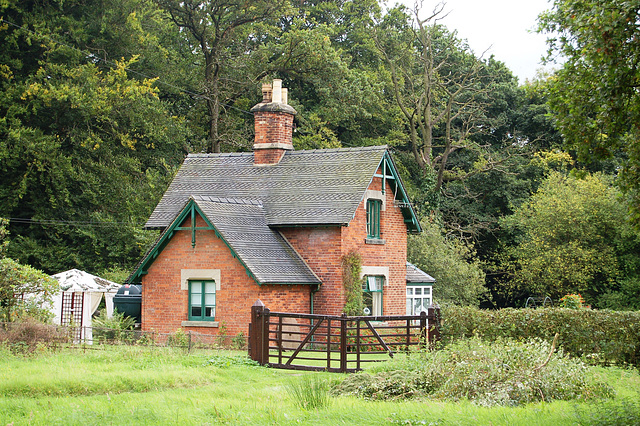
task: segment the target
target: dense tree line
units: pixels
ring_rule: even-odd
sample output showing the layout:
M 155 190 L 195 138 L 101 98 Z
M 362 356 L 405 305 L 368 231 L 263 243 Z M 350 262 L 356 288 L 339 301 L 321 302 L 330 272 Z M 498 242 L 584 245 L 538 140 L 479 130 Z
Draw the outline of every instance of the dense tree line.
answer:
M 576 50 L 597 43 L 576 19 L 591 20 L 588 7 L 569 15 L 576 2 L 557 1 L 552 12 L 541 17 L 541 29 L 564 33 L 557 46 L 571 59 L 557 73 L 521 85 L 503 62 L 477 56 L 462 39 L 439 23 L 443 8 L 412 10 L 399 6 L 386 10 L 374 0 L 246 1 L 101 0 L 35 1 L 8 0 L 0 5 L 0 217 L 9 218 L 7 256 L 50 273 L 76 267 L 117 280 L 126 276 L 156 235 L 140 229 L 187 152 L 247 151 L 252 146 L 252 117 L 248 111 L 259 99 L 259 83 L 277 76 L 290 88 L 290 102 L 298 111 L 294 144 L 297 149 L 388 144 L 393 150 L 426 232 L 410 239 L 409 258 L 438 279 L 437 293 L 443 302 L 489 306 L 522 305 L 527 297 L 581 292 L 596 307 L 639 308 L 640 303 L 631 297 L 640 286 L 640 238 L 628 212 L 637 212 L 636 93 L 632 71 L 616 78 L 612 55 L 634 61 L 624 20 L 633 12 L 611 1 L 614 23 L 599 22 L 613 41 L 593 48 L 606 51 L 581 63 Z M 585 93 L 600 95 L 584 100 Z

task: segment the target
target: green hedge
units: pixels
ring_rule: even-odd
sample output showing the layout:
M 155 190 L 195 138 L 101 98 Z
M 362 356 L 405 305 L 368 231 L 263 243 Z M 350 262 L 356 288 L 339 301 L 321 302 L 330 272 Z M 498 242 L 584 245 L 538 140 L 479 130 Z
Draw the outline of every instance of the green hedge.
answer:
M 441 334 L 444 345 L 450 343 L 458 338 L 478 336 L 484 339 L 491 340 L 499 336 L 521 340 L 537 337 L 547 340 L 553 339 L 555 333 L 559 333 L 559 344 L 565 352 L 573 356 L 582 357 L 587 361 L 594 364 L 627 364 L 640 365 L 640 312 L 581 309 L 577 310 L 558 308 L 483 310 L 471 307 L 448 306 L 442 308 L 442 321 Z

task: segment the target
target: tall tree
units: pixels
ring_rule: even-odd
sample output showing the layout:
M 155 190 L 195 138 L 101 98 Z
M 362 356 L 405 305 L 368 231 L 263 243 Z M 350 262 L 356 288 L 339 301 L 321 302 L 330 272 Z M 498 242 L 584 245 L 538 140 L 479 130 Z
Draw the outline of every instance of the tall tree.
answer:
M 636 1 L 606 0 L 554 0 L 553 9 L 539 17 L 539 31 L 549 33 L 549 57 L 558 54 L 566 61 L 555 76 L 551 104 L 556 116 L 558 125 L 569 147 L 577 150 L 580 159 L 587 161 L 617 156 L 621 161 L 622 166 L 618 183 L 628 195 L 636 224 L 640 225 L 640 94 L 640 28 L 638 24 L 640 13 L 640 4 Z
M 523 300 L 528 296 L 549 296 L 556 300 L 568 293 L 581 293 L 590 304 L 600 307 L 607 307 L 601 299 L 602 295 L 619 293 L 623 284 L 640 283 L 640 234 L 632 229 L 626 220 L 626 210 L 618 201 L 619 193 L 610 183 L 610 179 L 602 174 L 580 176 L 576 171 L 571 176 L 553 171 L 532 198 L 504 220 L 504 225 L 514 233 L 516 244 L 504 250 L 503 266 L 512 274 L 504 289 L 512 291 L 511 296 Z M 610 302 L 616 297 L 609 297 Z
M 202 76 L 201 96 L 206 105 L 206 120 L 208 129 L 207 152 L 220 152 L 222 140 L 233 140 L 233 136 L 221 134 L 221 119 L 226 117 L 223 111 L 231 106 L 266 74 L 264 69 L 258 68 L 254 65 L 266 62 L 265 53 L 261 48 L 269 37 L 270 27 L 285 12 L 288 5 L 288 0 L 262 0 L 249 2 L 242 0 L 217 0 L 209 1 L 187 0 L 156 0 L 157 3 L 169 13 L 174 23 L 188 35 L 187 41 L 192 42 L 192 49 L 200 54 L 203 62 L 201 68 Z
M 11 2 L 3 6 L 4 18 L 8 23 L 0 29 L 0 38 L 5 48 L 2 53 L 5 77 L 0 84 L 0 214 L 11 219 L 12 239 L 8 249 L 9 255 L 49 273 L 74 267 L 99 272 L 112 267 L 128 268 L 140 257 L 152 236 L 142 234 L 139 228 L 158 199 L 176 164 L 182 159 L 185 131 L 181 121 L 175 118 L 166 104 L 160 100 L 153 79 L 130 77 L 130 71 L 136 62 L 136 57 L 116 62 L 104 60 L 97 55 L 105 47 L 106 34 L 90 32 L 96 27 L 92 20 L 99 7 L 95 2 Z M 132 46 L 121 40 L 117 48 L 123 52 Z
M 403 121 L 408 137 L 408 147 L 423 174 L 434 172 L 434 191 L 439 192 L 446 181 L 461 180 L 494 168 L 503 162 L 510 145 L 506 144 L 500 152 L 488 149 L 481 143 L 480 135 L 496 129 L 500 116 L 490 116 L 488 95 L 494 87 L 496 75 L 487 71 L 486 63 L 476 57 L 462 41 L 438 23 L 445 5 L 440 4 L 425 18 L 421 17 L 422 12 L 417 7 L 409 14 L 401 7 L 390 10 L 376 28 L 375 41 L 390 81 L 390 90 Z M 475 159 L 468 168 L 451 167 L 452 156 L 463 151 L 475 152 Z

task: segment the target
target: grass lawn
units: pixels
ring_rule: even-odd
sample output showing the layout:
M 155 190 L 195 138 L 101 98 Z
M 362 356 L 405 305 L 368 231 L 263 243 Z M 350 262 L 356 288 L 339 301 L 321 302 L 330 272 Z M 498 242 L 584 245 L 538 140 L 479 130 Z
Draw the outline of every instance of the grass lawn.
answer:
M 593 405 L 570 402 L 555 402 L 530 405 L 523 407 L 479 407 L 467 402 L 418 401 L 406 402 L 374 402 L 351 397 L 334 397 L 327 408 L 309 411 L 298 408 L 287 390 L 290 384 L 305 375 L 313 374 L 329 381 L 341 381 L 342 374 L 299 372 L 252 366 L 242 361 L 241 352 L 199 350 L 189 354 L 169 348 L 123 347 L 101 347 L 92 350 L 70 349 L 31 356 L 15 356 L 0 347 L 0 425 L 45 424 L 49 425 L 98 424 L 165 424 L 196 425 L 222 423 L 235 424 L 309 424 L 314 425 L 357 424 L 398 424 L 407 425 L 428 424 L 451 425 L 486 424 L 566 425 L 577 424 L 577 411 L 589 411 Z M 640 381 L 638 371 L 613 368 L 596 368 L 593 373 L 603 376 L 617 391 L 617 399 L 637 397 Z

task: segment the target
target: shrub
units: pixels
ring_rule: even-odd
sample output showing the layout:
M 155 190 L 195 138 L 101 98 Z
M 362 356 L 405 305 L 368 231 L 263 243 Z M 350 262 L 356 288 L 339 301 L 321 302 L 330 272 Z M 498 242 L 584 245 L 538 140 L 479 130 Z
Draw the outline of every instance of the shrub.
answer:
M 226 323 L 223 321 L 219 324 L 218 333 L 216 337 L 216 345 L 223 348 L 228 346 L 227 345 L 228 337 L 228 333 Z
M 559 343 L 565 353 L 578 357 L 582 357 L 590 363 L 597 364 L 625 364 L 640 365 L 640 312 L 579 309 L 550 308 L 538 309 L 520 309 L 482 310 L 470 307 L 447 306 L 442 308 L 442 319 L 441 334 L 444 345 L 461 338 L 476 336 L 489 340 L 493 340 L 499 337 L 516 339 L 521 341 L 533 338 L 540 338 L 551 341 L 556 333 L 559 333 Z
M 133 341 L 133 335 L 131 331 L 135 324 L 135 319 L 128 316 L 115 310 L 110 318 L 107 315 L 106 310 L 102 309 L 96 317 L 92 319 L 93 331 L 93 337 L 99 342 L 112 342 Z
M 580 309 L 585 307 L 584 300 L 580 294 L 568 294 L 561 298 L 559 306 L 564 308 L 573 309 Z
M 246 338 L 243 332 L 240 332 L 232 338 L 232 348 L 240 350 L 245 348 L 247 343 Z
M 45 322 L 51 319 L 53 315 L 49 307 L 52 302 L 52 295 L 59 290 L 58 282 L 46 274 L 27 265 L 23 265 L 9 258 L 0 258 L 0 321 L 20 321 L 26 318 L 34 318 L 40 322 Z
M 35 351 L 39 348 L 55 348 L 57 345 L 70 342 L 71 340 L 68 329 L 59 327 L 49 324 L 45 324 L 32 318 L 28 318 L 18 322 L 6 323 L 0 329 L 0 343 L 7 346 L 13 353 L 31 353 Z
M 581 361 L 569 358 L 545 341 L 537 339 L 525 342 L 501 339 L 493 343 L 487 343 L 477 338 L 461 340 L 439 351 L 420 352 L 403 360 L 386 363 L 374 370 L 375 374 L 362 373 L 349 376 L 339 385 L 334 388 L 334 392 L 352 394 L 373 400 L 405 399 L 419 397 L 449 400 L 467 399 L 479 405 L 519 405 L 534 402 L 557 400 L 584 400 L 613 397 L 613 391 L 609 386 L 595 380 Z
M 174 333 L 168 335 L 166 343 L 167 346 L 184 348 L 190 351 L 191 347 L 191 338 L 190 333 L 186 333 L 182 328 L 178 328 Z

